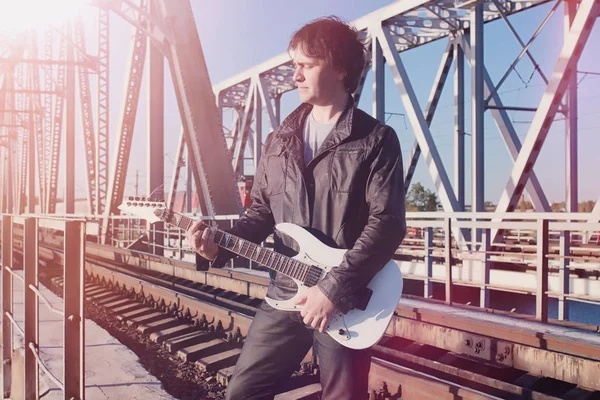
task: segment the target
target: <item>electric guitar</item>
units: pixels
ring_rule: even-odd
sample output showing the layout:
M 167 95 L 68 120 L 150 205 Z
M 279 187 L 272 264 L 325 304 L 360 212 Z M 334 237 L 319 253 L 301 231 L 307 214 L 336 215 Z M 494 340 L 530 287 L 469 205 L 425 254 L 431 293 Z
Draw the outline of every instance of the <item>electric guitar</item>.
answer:
M 331 269 L 341 264 L 346 250 L 332 248 L 324 244 L 303 228 L 292 223 L 281 223 L 276 225 L 277 230 L 295 240 L 299 247 L 299 253 L 292 258 L 257 245 L 249 241 L 217 229 L 214 240 L 218 246 L 268 268 L 288 276 L 296 282 L 298 289 L 296 295 L 289 300 L 277 300 L 266 297 L 266 302 L 273 307 L 282 310 L 299 312 L 303 306 L 294 304 L 295 299 L 309 288 L 316 285 Z M 403 281 L 399 265 L 391 259 L 372 279 L 367 286 L 373 292 L 364 309 L 353 309 L 344 314 L 336 311 L 325 330 L 335 340 L 348 348 L 359 349 L 367 348 L 378 342 L 386 330 L 402 293 Z M 117 208 L 145 219 L 151 223 L 163 221 L 187 231 L 194 224 L 194 220 L 167 208 L 165 203 L 137 197 L 130 197 Z M 210 226 L 202 224 L 202 229 Z

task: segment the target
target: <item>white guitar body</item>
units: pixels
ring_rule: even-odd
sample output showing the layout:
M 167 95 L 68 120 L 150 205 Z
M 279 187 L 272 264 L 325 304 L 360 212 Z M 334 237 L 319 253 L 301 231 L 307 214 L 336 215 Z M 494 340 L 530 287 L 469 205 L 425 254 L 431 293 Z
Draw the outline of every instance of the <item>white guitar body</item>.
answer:
M 354 309 L 344 314 L 337 312 L 332 318 L 326 330 L 329 335 L 344 346 L 355 349 L 363 349 L 371 346 L 378 342 L 385 332 L 401 296 L 403 283 L 400 267 L 391 259 L 373 278 L 367 286 L 372 290 L 372 295 L 365 310 Z M 340 265 L 347 250 L 331 248 L 321 242 L 304 229 L 291 223 L 281 223 L 276 226 L 277 230 L 289 236 L 297 242 L 300 252 L 293 258 L 301 262 L 317 266 L 323 269 L 320 280 L 334 267 Z M 266 297 L 266 302 L 276 309 L 299 312 L 303 306 L 293 304 L 297 298 L 309 288 L 300 281 L 293 278 L 299 289 L 293 298 L 286 300 L 276 300 Z

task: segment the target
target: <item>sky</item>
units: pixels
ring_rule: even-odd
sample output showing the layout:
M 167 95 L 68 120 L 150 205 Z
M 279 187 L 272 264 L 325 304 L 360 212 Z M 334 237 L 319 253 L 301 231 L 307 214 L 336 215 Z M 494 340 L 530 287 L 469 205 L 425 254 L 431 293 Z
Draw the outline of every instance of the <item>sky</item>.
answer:
M 293 32 L 312 19 L 333 14 L 352 21 L 390 3 L 385 0 L 331 0 L 325 1 L 307 0 L 300 2 L 265 0 L 190 0 L 211 80 L 215 84 L 284 52 Z M 579 74 L 579 200 L 597 200 L 600 195 L 600 182 L 596 177 L 600 162 L 596 154 L 600 146 L 600 76 Z M 122 107 L 128 60 L 133 34 L 130 26 L 113 13 L 111 17 L 111 154 L 114 147 Z M 550 202 L 564 201 L 565 149 L 564 122 L 557 115 L 534 169 Z M 512 162 L 488 111 L 485 122 L 485 200 L 497 203 L 510 175 Z M 441 40 L 401 54 L 421 106 L 425 105 L 447 41 Z M 520 47 L 502 20 L 485 24 L 485 64 L 494 82 L 498 81 L 519 53 Z M 513 72 L 498 92 L 506 106 L 536 107 L 545 88 L 544 82 L 533 70 L 531 62 L 525 57 L 517 66 L 518 75 Z M 453 177 L 453 82 L 449 79 L 443 92 L 437 112 L 431 126 L 431 131 L 451 181 Z M 140 100 L 125 194 L 135 194 L 136 171 L 139 171 L 139 194 L 145 193 L 147 139 L 146 134 L 147 104 L 145 79 Z M 549 77 L 555 65 L 563 40 L 563 10 L 561 6 L 530 49 L 545 75 Z M 181 123 L 179 117 L 174 93 L 167 68 L 165 87 L 165 185 L 169 185 Z M 553 2 L 510 17 L 519 35 L 526 42 L 552 7 Z M 579 63 L 579 71 L 600 72 L 600 54 L 597 50 L 600 42 L 600 24 L 596 24 Z M 388 123 L 398 134 L 406 164 L 415 138 L 409 122 L 404 116 L 388 115 Z M 405 111 L 388 69 L 385 80 L 386 112 L 401 114 Z M 529 112 L 508 112 L 522 142 L 534 114 Z M 97 52 L 94 34 L 96 9 L 84 10 L 90 54 Z M 421 182 L 425 187 L 433 189 L 433 182 L 421 158 L 412 182 Z M 282 118 L 299 105 L 297 93 L 293 91 L 282 97 Z M 78 152 L 77 196 L 85 196 L 83 152 Z M 466 136 L 465 152 L 467 205 L 470 197 L 470 136 Z M 470 71 L 467 65 L 465 73 L 466 89 L 466 132 L 470 133 Z M 371 78 L 369 73 L 359 107 L 371 113 Z M 90 81 L 94 88 L 96 76 L 91 76 Z

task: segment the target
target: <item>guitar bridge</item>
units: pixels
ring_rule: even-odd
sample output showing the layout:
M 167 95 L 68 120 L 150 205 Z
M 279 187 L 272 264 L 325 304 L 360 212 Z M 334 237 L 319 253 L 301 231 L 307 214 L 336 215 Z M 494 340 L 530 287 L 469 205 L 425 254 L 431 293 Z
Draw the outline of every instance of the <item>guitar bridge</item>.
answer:
M 328 333 L 333 336 L 337 337 L 338 339 L 343 341 L 347 341 L 351 339 L 349 330 L 345 324 L 344 318 L 343 314 L 338 312 L 334 316 L 330 322 L 327 328 Z

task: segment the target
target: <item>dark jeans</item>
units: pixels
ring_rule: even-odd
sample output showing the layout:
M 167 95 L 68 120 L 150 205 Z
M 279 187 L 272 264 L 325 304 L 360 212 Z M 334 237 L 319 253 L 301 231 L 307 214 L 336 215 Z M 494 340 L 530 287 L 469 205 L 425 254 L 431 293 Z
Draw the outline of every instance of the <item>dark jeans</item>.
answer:
M 272 399 L 285 382 L 297 368 L 309 349 L 313 345 L 318 359 L 323 394 L 322 398 L 327 400 L 364 399 L 368 398 L 368 375 L 370 367 L 370 351 L 349 349 L 336 342 L 326 333 L 321 333 L 305 325 L 299 312 L 280 311 L 263 302 L 254 318 L 232 378 L 227 388 L 227 400 Z

